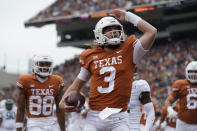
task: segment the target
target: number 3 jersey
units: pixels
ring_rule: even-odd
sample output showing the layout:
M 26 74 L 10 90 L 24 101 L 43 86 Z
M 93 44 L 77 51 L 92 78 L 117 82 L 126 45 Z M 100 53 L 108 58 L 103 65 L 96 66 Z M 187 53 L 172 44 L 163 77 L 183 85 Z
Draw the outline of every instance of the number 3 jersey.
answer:
M 63 79 L 59 76 L 55 75 L 49 75 L 48 80 L 47 80 L 42 83 L 39 81 L 37 79 L 35 75 L 24 75 L 20 76 L 17 83 L 17 87 L 23 90 L 24 90 L 26 97 L 26 110 L 28 118 L 33 118 L 48 117 L 53 115 L 53 109 L 54 101 L 60 89 L 64 87 Z
M 180 110 L 179 108 L 178 115 L 179 119 L 187 123 L 192 124 L 197 124 L 197 84 L 192 84 L 188 81 L 186 79 L 184 80 L 177 80 L 173 85 L 172 93 L 171 95 L 175 98 L 179 98 Z
M 135 64 L 133 62 L 133 56 L 134 44 L 133 44 L 136 40 L 136 36 L 130 36 L 128 39 L 117 48 L 109 51 L 107 51 L 100 47 L 83 51 L 80 57 L 80 65 L 88 70 L 91 74 L 89 103 L 90 109 L 100 111 L 107 107 L 112 108 L 122 108 L 122 111 L 126 111 L 127 109 L 128 102 L 131 94 L 131 90 L 134 68 L 135 68 Z

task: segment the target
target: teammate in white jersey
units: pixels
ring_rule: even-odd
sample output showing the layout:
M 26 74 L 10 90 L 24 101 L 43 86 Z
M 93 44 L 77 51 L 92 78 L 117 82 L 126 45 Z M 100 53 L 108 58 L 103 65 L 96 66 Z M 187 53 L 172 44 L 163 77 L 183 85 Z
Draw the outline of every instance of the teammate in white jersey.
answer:
M 15 125 L 16 115 L 16 110 L 17 112 L 16 106 L 14 106 L 13 100 L 9 99 L 7 99 L 5 103 L 5 108 L 1 108 L 0 111 L 0 131 L 16 131 Z
M 155 119 L 155 112 L 150 96 L 150 88 L 148 83 L 144 80 L 135 80 L 132 84 L 132 88 L 130 101 L 128 106 L 129 118 L 129 123 L 130 131 L 140 131 L 140 121 L 142 113 L 141 110 L 141 104 L 143 104 L 144 110 L 148 114 L 145 127 L 143 131 L 149 131 L 149 130 L 153 125 L 153 123 Z M 136 79 L 135 77 L 134 79 Z

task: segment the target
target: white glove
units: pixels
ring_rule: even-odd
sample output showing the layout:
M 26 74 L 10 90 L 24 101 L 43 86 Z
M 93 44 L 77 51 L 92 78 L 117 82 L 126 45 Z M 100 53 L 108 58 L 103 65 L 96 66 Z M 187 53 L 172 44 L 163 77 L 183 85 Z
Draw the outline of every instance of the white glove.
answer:
M 159 128 L 161 121 L 159 120 L 158 119 L 155 123 L 155 128 Z
M 161 123 L 161 127 L 159 128 L 164 129 L 165 128 L 167 124 L 165 120 L 164 122 Z
M 167 109 L 168 113 L 168 117 L 171 118 L 176 118 L 177 116 L 177 112 L 170 106 L 168 106 Z

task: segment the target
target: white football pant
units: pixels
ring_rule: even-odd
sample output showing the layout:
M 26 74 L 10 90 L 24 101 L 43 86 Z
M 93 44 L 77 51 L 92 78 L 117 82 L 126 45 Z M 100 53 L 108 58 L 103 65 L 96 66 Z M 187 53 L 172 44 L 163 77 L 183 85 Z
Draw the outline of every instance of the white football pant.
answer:
M 145 125 L 141 124 L 140 125 L 140 131 L 144 131 Z M 156 131 L 156 130 L 154 126 L 153 126 L 148 130 L 151 131 Z
M 0 131 L 16 131 L 16 129 L 8 129 L 1 127 L 0 126 Z
M 60 131 L 60 129 L 58 123 L 57 123 L 50 125 L 36 126 L 32 126 L 27 128 L 27 131 Z
M 122 112 L 115 114 L 112 115 L 105 119 L 104 120 L 100 119 L 99 115 L 100 111 L 96 111 L 90 110 L 88 113 L 86 120 L 86 123 L 83 131 L 129 131 L 128 121 L 127 123 L 128 115 L 127 117 L 128 113 L 126 112 Z
M 176 124 L 176 131 L 197 131 L 197 124 L 190 124 L 186 123 L 179 119 L 177 119 Z
M 175 131 L 176 128 L 170 126 L 166 126 L 164 129 L 164 131 Z

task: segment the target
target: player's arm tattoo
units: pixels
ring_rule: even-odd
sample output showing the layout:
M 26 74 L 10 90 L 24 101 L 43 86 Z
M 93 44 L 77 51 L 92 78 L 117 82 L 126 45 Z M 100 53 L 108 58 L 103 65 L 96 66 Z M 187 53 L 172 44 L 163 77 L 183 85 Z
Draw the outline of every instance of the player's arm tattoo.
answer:
M 63 93 L 63 88 L 60 88 L 60 89 L 57 96 L 56 97 L 56 113 L 58 121 L 61 131 L 65 131 L 65 115 L 64 111 L 59 108 L 59 103 L 62 97 L 64 92 Z
M 145 105 L 144 104 L 151 102 L 150 92 L 146 91 L 148 92 L 142 92 L 140 95 L 139 99 L 141 103 L 141 104 Z
M 23 123 L 24 123 L 25 109 L 26 98 L 25 91 L 21 89 L 18 89 L 18 93 L 17 104 L 17 109 L 16 122 Z M 17 131 L 23 130 L 22 129 L 22 128 L 17 128 Z

